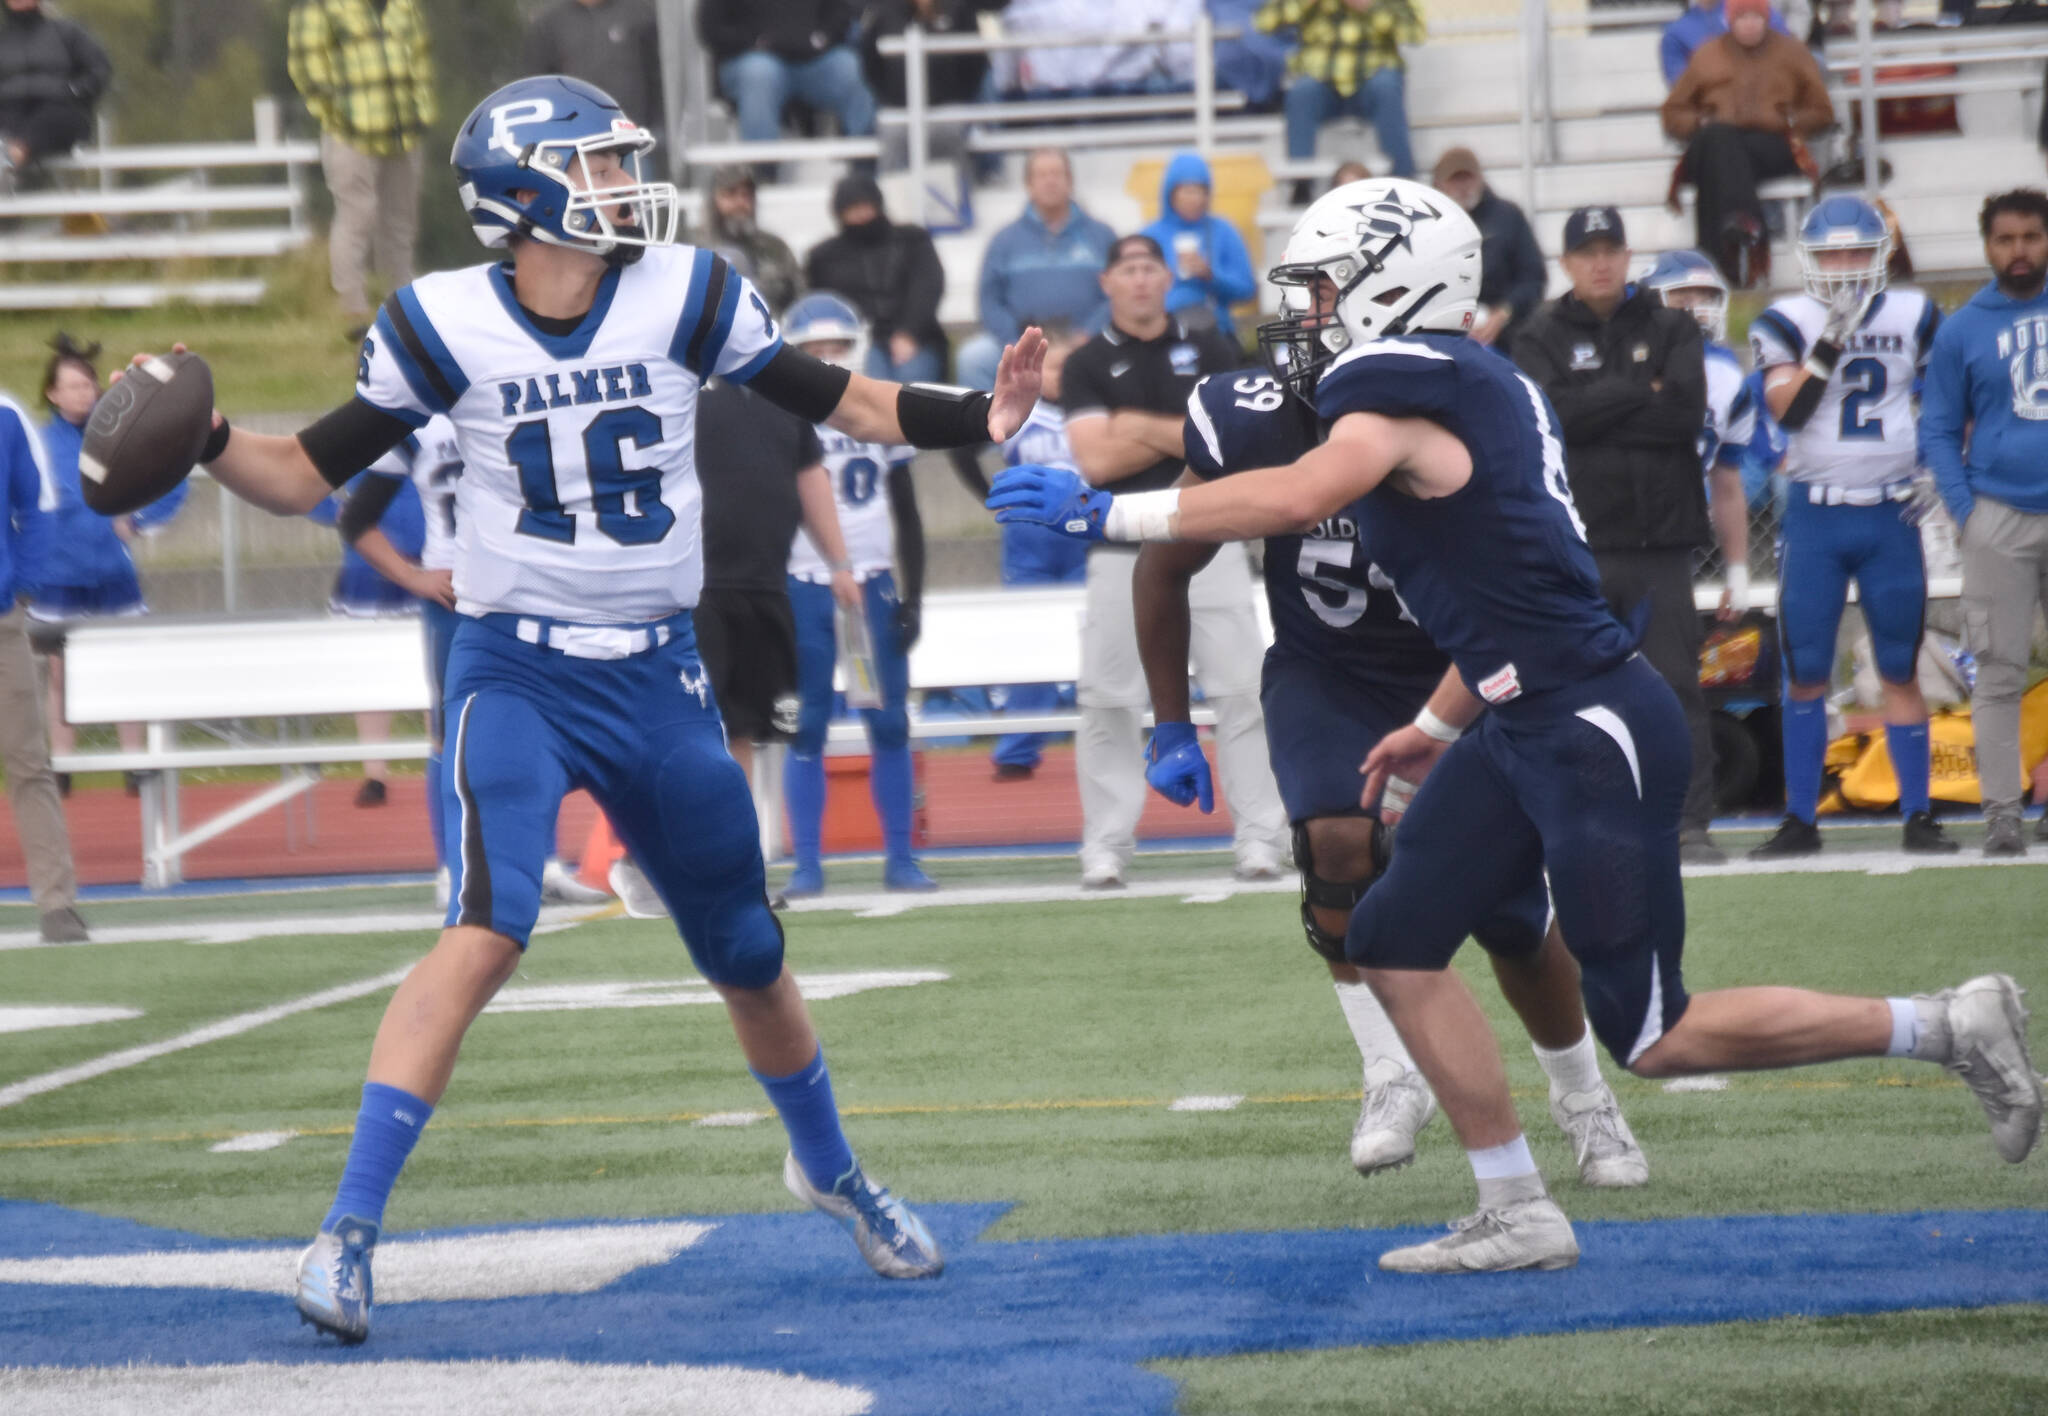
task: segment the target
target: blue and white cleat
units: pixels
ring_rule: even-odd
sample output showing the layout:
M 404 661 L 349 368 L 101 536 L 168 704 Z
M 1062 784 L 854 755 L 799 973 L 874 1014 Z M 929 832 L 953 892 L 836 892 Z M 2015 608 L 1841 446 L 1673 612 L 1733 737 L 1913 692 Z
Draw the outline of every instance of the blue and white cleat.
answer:
M 344 1345 L 358 1345 L 367 1338 L 372 1301 L 371 1257 L 381 1232 L 377 1224 L 347 1215 L 330 1230 L 322 1230 L 302 1256 L 299 1267 L 296 1305 L 302 1320 L 337 1338 Z
M 821 865 L 814 863 L 808 864 L 800 863 L 795 866 L 779 894 L 784 899 L 808 898 L 822 894 L 825 887 L 825 881 Z
M 893 858 L 886 861 L 884 873 L 884 889 L 891 891 L 916 892 L 931 892 L 939 889 L 939 884 L 924 871 L 916 860 L 908 858 Z
M 785 1157 L 783 1179 L 791 1194 L 839 1222 L 852 1234 L 864 1260 L 877 1274 L 891 1279 L 935 1278 L 943 1272 L 944 1258 L 927 1228 L 903 1202 L 867 1178 L 857 1163 L 827 1192 L 815 1189 L 792 1154 Z

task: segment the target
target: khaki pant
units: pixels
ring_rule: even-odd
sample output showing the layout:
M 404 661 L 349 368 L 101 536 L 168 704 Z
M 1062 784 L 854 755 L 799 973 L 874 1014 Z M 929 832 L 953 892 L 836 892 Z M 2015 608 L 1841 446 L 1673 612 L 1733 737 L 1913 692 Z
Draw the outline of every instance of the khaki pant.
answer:
M 1078 699 L 1082 719 L 1075 749 L 1083 818 L 1082 869 L 1125 866 L 1135 850 L 1135 832 L 1146 801 L 1141 715 L 1151 705 L 1137 646 L 1132 584 L 1137 555 L 1132 551 L 1098 549 L 1089 555 Z M 1226 545 L 1190 585 L 1191 653 L 1206 702 L 1216 712 L 1217 775 L 1234 820 L 1237 855 L 1256 845 L 1284 856 L 1290 840 L 1288 821 L 1271 771 L 1259 693 L 1263 649 L 1246 553 L 1241 545 Z
M 2019 740 L 2021 708 L 2037 603 L 2048 612 L 2048 513 L 2028 513 L 1980 495 L 1958 538 L 1962 560 L 1965 645 L 1978 661 L 1972 711 L 1981 794 L 1987 815 L 2016 813 L 2023 787 Z
M 67 827 L 50 761 L 40 682 L 27 632 L 25 611 L 17 605 L 0 617 L 0 761 L 4 761 L 11 806 L 22 845 L 34 904 L 41 914 L 74 906 L 76 899 L 76 883 Z
M 423 148 L 388 157 L 373 156 L 358 150 L 332 134 L 322 134 L 321 151 L 323 174 L 336 206 L 329 237 L 331 283 L 347 315 L 367 320 L 370 310 L 365 277 L 373 266 L 395 288 L 412 281 L 418 205 L 424 162 Z

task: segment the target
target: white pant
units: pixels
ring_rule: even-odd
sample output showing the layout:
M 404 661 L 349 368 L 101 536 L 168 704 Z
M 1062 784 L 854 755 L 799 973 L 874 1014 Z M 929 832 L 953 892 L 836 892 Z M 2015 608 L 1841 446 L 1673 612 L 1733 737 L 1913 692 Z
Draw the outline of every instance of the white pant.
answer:
M 1150 705 L 1136 638 L 1132 587 L 1135 553 L 1100 549 L 1089 555 L 1078 698 L 1082 719 L 1077 741 L 1077 771 L 1083 816 L 1082 869 L 1122 867 L 1135 850 L 1135 832 L 1146 798 L 1141 718 Z M 1259 693 L 1263 646 L 1254 609 L 1254 590 L 1244 547 L 1231 543 L 1190 583 L 1191 655 L 1205 698 L 1215 712 L 1219 777 L 1235 821 L 1235 845 L 1239 856 L 1262 847 L 1285 855 L 1289 825 L 1270 768 Z

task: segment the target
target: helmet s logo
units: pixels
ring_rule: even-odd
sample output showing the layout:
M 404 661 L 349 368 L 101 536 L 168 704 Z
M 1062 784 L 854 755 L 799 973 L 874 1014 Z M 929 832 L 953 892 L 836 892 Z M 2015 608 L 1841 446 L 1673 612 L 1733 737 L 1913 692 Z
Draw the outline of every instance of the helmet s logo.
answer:
M 490 110 L 491 132 L 489 147 L 516 158 L 523 146 L 514 139 L 514 128 L 524 124 L 550 121 L 554 116 L 554 105 L 550 99 L 537 98 L 509 103 Z
M 1377 240 L 1390 240 L 1411 248 L 1410 238 L 1416 225 L 1438 218 L 1439 212 L 1420 202 L 1410 205 L 1398 194 L 1389 194 L 1386 198 L 1352 208 L 1358 215 L 1357 233 L 1361 245 Z

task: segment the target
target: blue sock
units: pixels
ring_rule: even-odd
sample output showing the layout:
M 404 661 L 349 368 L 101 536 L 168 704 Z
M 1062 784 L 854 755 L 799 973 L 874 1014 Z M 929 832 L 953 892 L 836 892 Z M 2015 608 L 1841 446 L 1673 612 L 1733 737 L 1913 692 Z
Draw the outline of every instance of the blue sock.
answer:
M 843 1134 L 822 1047 L 809 1064 L 789 1077 L 772 1077 L 753 1072 L 780 1115 L 789 1137 L 792 1153 L 813 1187 L 828 1192 L 855 1164 L 850 1146 Z
M 882 826 L 886 857 L 891 860 L 910 860 L 912 853 L 911 845 L 914 810 L 913 758 L 908 744 L 897 747 L 872 749 L 870 783 L 872 799 Z
M 443 836 L 444 818 L 441 794 L 443 786 L 443 758 L 439 752 L 434 752 L 426 760 L 425 780 L 430 826 L 434 852 L 438 866 L 445 866 L 447 862 L 445 841 Z
M 1825 697 L 1802 701 L 1787 697 L 1782 706 L 1782 740 L 1788 813 L 1810 824 L 1815 821 L 1826 748 L 1827 717 Z
M 1888 750 L 1899 789 L 1899 804 L 1902 815 L 1928 811 L 1930 807 L 1930 751 L 1928 726 L 1924 724 L 1887 724 L 1885 729 Z
M 819 862 L 822 820 L 826 799 L 826 776 L 822 755 L 812 756 L 790 752 L 785 765 L 785 803 L 789 814 L 793 853 L 798 866 L 817 866 Z
M 342 1217 L 355 1216 L 381 1225 L 388 1197 L 434 1107 L 400 1088 L 366 1081 L 345 1169 L 332 1206 L 321 1227 L 329 1231 Z

